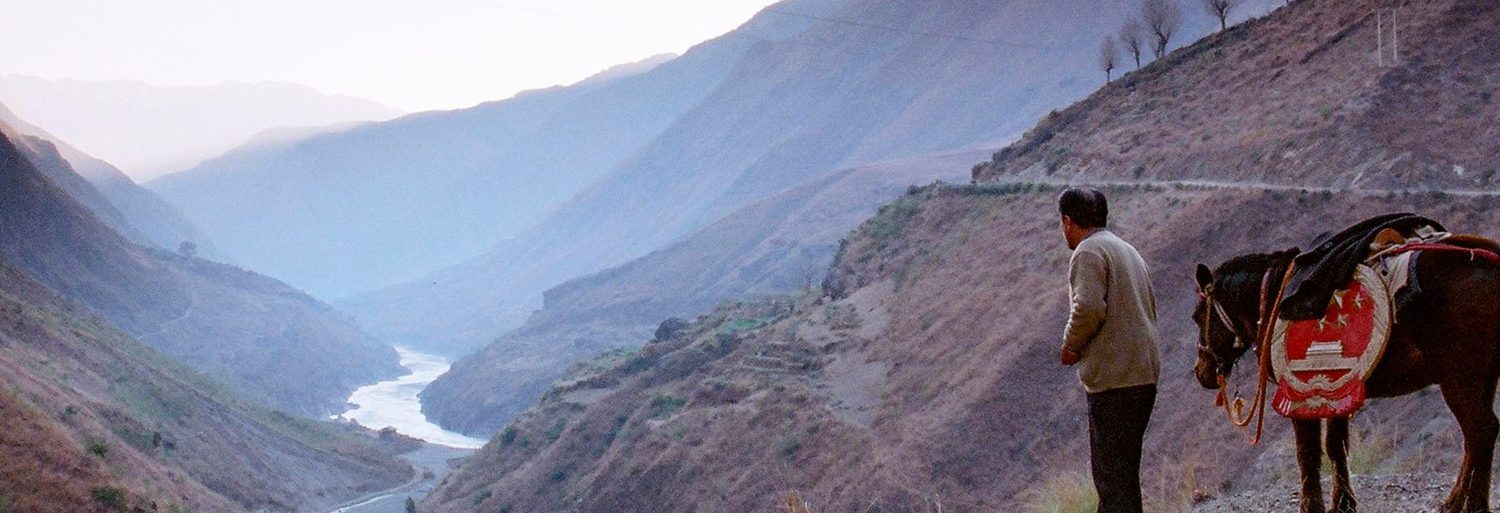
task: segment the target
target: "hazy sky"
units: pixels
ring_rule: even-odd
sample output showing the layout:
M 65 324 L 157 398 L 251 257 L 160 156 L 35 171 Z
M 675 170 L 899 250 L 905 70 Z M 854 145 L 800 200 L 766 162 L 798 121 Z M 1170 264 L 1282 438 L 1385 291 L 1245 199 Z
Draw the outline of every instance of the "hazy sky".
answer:
M 680 53 L 692 45 L 732 29 L 775 0 L 204 0 L 0 0 L 0 72 L 55 78 L 138 80 L 157 85 L 200 85 L 227 81 L 287 81 L 310 85 L 325 92 L 363 96 L 403 110 L 454 108 L 507 97 L 520 90 L 571 82 L 609 66 L 667 52 Z

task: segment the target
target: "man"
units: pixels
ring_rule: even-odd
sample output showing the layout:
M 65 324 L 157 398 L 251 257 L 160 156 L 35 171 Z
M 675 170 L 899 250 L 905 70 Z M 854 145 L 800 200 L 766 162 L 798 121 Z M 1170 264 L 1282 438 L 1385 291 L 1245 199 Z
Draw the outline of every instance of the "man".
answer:
M 1142 443 L 1155 399 L 1159 367 L 1157 345 L 1155 301 L 1148 268 L 1135 248 L 1106 229 L 1108 209 L 1104 195 L 1097 190 L 1076 188 L 1063 191 L 1058 200 L 1063 232 L 1069 248 L 1074 251 L 1070 263 L 1070 312 L 1060 356 L 1063 365 L 1076 365 L 1088 397 L 1092 476 L 1100 498 L 1099 513 L 1138 513 L 1142 512 L 1139 472 Z

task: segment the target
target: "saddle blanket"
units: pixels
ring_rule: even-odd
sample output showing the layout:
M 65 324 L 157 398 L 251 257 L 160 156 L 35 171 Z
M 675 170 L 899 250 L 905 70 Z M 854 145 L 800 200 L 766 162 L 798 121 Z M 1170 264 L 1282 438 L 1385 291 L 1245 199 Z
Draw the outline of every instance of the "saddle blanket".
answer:
M 1391 306 L 1393 293 L 1405 279 L 1411 252 L 1376 263 L 1383 269 L 1377 270 L 1366 263 L 1357 266 L 1352 280 L 1343 288 L 1335 291 L 1322 318 L 1295 320 L 1276 319 L 1272 334 L 1270 358 L 1277 381 L 1271 407 L 1280 414 L 1293 419 L 1315 419 L 1348 416 L 1359 410 L 1365 402 L 1365 382 L 1383 354 L 1389 338 L 1394 313 Z

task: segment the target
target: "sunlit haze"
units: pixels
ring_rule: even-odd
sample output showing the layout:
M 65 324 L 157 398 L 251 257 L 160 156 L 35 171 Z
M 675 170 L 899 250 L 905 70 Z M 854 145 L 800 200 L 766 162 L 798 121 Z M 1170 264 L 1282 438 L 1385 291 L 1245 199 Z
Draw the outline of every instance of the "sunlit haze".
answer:
M 773 0 L 438 0 L 423 2 L 392 0 L 271 0 L 252 2 L 185 0 L 118 1 L 58 0 L 3 0 L 7 23 L 0 37 L 0 73 L 89 80 L 136 80 L 155 85 L 204 85 L 227 81 L 285 81 L 308 85 L 327 93 L 360 96 L 408 111 L 462 107 L 508 97 L 521 90 L 572 82 L 610 66 L 668 52 L 680 53 L 692 45 L 734 28 Z

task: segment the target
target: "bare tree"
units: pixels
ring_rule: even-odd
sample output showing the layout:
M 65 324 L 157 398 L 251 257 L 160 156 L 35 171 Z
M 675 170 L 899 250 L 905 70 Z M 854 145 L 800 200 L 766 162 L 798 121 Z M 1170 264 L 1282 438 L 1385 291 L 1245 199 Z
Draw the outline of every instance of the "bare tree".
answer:
M 1153 50 L 1155 58 L 1161 58 L 1165 53 L 1172 36 L 1180 25 L 1182 16 L 1181 9 L 1174 0 L 1144 0 L 1142 6 L 1142 17 L 1146 26 L 1150 33 L 1155 38 Z
M 1229 11 L 1239 2 L 1236 0 L 1201 0 L 1203 6 L 1208 12 L 1216 17 L 1220 23 L 1222 31 L 1227 29 L 1227 18 Z
M 1117 62 L 1118 52 L 1113 36 L 1106 36 L 1101 44 L 1098 63 L 1101 69 L 1106 72 L 1106 83 L 1112 82 L 1112 71 L 1116 66 Z
M 1119 37 L 1128 52 L 1130 52 L 1134 60 L 1136 69 L 1140 69 L 1140 60 L 1143 48 L 1142 39 L 1144 32 L 1144 28 L 1138 20 L 1132 19 L 1127 21 L 1121 30 Z

